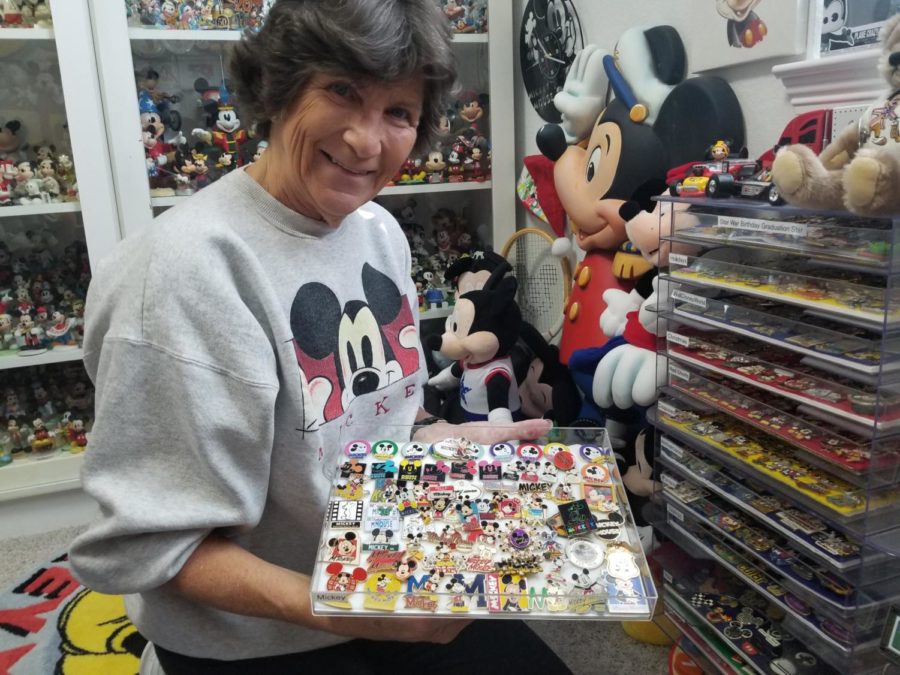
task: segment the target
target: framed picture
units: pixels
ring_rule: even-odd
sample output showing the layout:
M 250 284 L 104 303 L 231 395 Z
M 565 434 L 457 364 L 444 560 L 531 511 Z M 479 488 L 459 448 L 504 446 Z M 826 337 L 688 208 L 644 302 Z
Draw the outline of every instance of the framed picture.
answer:
M 808 0 L 690 0 L 691 15 L 696 25 L 700 27 L 690 45 L 689 70 L 697 72 L 773 58 L 794 56 L 806 53 L 809 6 Z
M 822 6 L 822 21 L 820 27 L 820 55 L 825 56 L 835 53 L 844 53 L 850 50 L 859 50 L 874 47 L 878 41 L 881 28 L 889 17 L 900 11 L 900 0 L 817 0 Z

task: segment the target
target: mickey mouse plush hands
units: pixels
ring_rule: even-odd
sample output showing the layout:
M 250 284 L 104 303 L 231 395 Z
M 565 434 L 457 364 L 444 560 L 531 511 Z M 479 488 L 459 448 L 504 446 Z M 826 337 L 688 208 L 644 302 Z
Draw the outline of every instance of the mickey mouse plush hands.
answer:
M 603 58 L 609 52 L 593 44 L 588 44 L 576 55 L 568 73 L 562 91 L 558 92 L 553 99 L 554 105 L 561 115 L 563 131 L 568 144 L 576 143 L 590 136 L 591 128 L 605 106 L 608 80 L 603 64 Z

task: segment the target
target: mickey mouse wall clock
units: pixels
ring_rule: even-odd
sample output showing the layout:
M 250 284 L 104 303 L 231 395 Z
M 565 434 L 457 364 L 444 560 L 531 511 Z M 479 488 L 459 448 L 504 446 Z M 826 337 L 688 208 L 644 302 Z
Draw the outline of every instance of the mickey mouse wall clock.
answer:
M 553 97 L 563 87 L 567 73 L 577 51 L 583 47 L 583 38 L 579 19 L 572 0 L 528 0 L 524 11 L 520 34 L 520 63 L 525 87 L 533 107 L 545 121 L 559 123 L 562 119 L 553 104 Z

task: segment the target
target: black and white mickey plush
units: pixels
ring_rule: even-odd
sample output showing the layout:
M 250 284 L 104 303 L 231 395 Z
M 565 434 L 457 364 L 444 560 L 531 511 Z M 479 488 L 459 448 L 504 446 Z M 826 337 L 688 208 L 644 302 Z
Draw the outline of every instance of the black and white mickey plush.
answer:
M 515 278 L 504 276 L 506 269 L 498 267 L 481 289 L 463 293 L 456 302 L 453 313 L 447 318 L 444 335 L 431 337 L 429 347 L 457 361 L 429 380 L 429 384 L 441 389 L 448 389 L 459 384 L 460 401 L 467 421 L 484 420 L 510 422 L 521 417 L 517 383 L 510 352 L 517 339 L 522 319 L 515 298 L 517 283 Z
M 653 459 L 655 440 L 655 432 L 653 428 L 648 426 L 641 430 L 633 441 L 626 444 L 624 448 L 615 452 L 615 456 L 618 468 L 624 484 L 635 523 L 639 528 L 650 526 L 649 522 L 642 513 L 654 493 L 662 489 L 662 484 L 654 479 Z

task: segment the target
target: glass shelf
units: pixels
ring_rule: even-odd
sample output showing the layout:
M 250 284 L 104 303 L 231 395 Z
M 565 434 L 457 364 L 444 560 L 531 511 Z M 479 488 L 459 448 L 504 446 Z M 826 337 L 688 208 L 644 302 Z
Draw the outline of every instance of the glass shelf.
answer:
M 894 261 L 894 236 L 891 219 L 816 216 L 805 213 L 767 214 L 767 218 L 754 218 L 739 210 L 717 209 L 704 210 L 701 205 L 675 215 L 676 220 L 675 235 L 662 238 L 670 241 L 709 247 L 732 246 L 804 256 L 846 269 L 888 272 Z
M 877 330 L 897 327 L 900 323 L 900 291 L 886 288 L 885 277 L 863 273 L 838 270 L 807 260 L 800 260 L 774 256 L 758 257 L 751 263 L 740 263 L 672 253 L 669 258 L 668 278 L 676 282 L 683 281 L 707 287 L 721 289 L 783 302 L 817 311 L 836 320 L 847 321 Z
M 670 324 L 667 339 L 668 357 L 790 399 L 835 416 L 880 432 L 900 428 L 900 394 L 895 387 L 883 386 L 877 389 L 809 367 L 793 352 L 765 346 L 727 331 L 711 330 L 697 330 L 689 326 Z M 677 365 L 670 362 L 670 376 L 687 379 Z
M 791 350 L 809 357 L 808 362 L 813 365 L 822 362 L 837 365 L 842 369 L 870 376 L 900 371 L 900 338 L 886 339 L 871 330 L 857 329 L 816 316 L 798 315 L 796 307 L 760 298 L 733 296 L 708 298 L 677 289 L 671 294 L 678 303 L 674 309 L 674 315 L 682 319 L 688 319 Z

